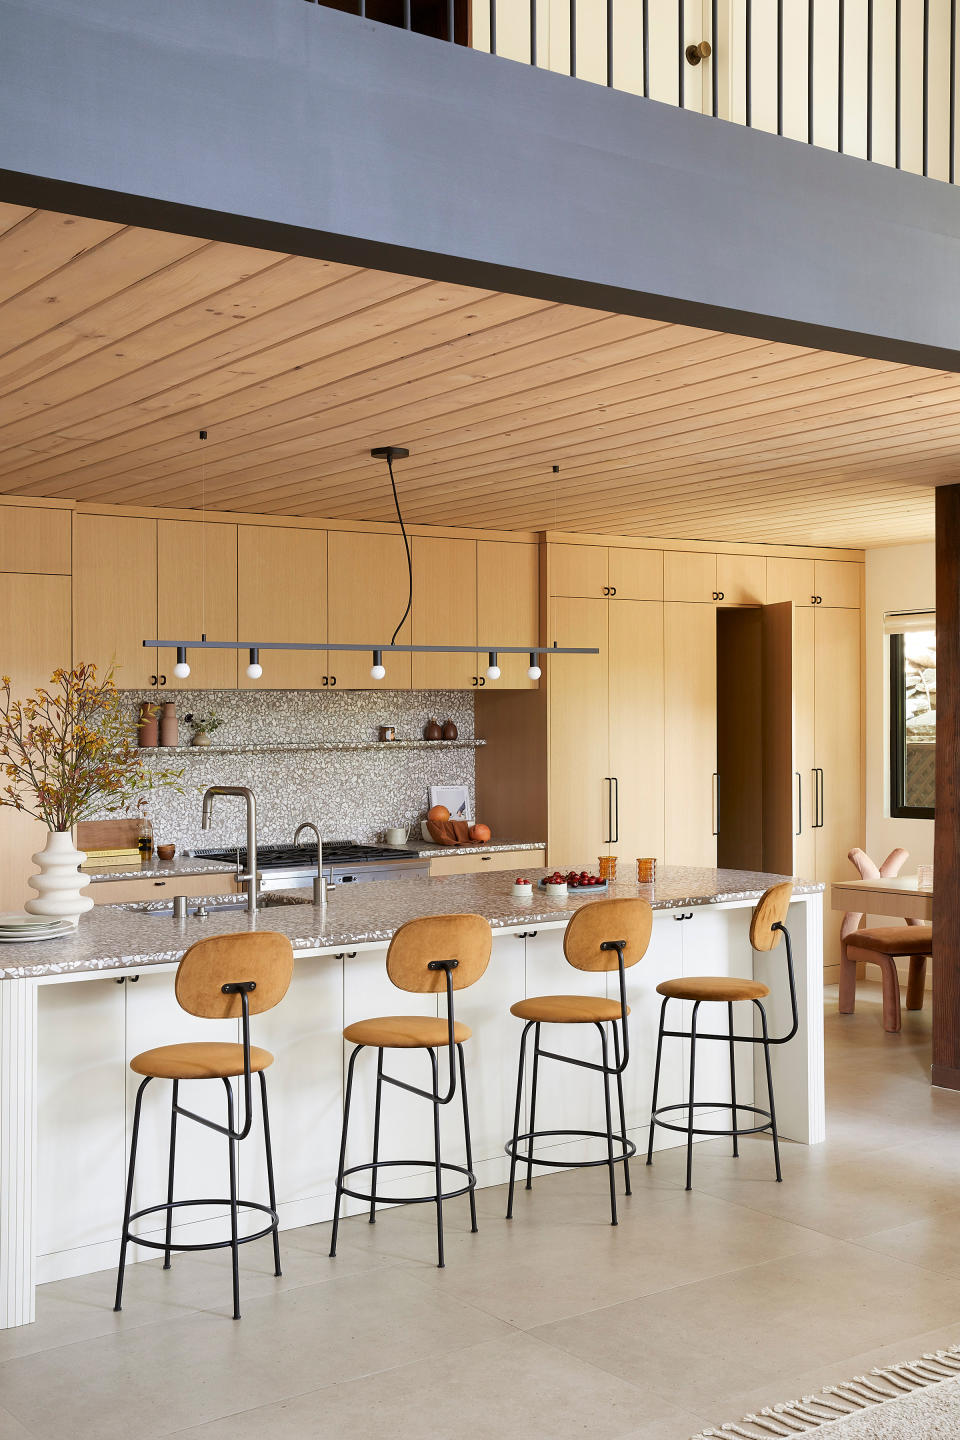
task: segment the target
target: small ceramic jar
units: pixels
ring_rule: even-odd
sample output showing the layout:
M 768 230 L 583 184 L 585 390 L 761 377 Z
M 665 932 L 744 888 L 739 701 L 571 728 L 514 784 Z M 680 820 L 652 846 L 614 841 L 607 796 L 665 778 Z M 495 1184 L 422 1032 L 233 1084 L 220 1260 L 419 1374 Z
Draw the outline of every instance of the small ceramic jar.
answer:
M 513 895 L 517 898 L 523 898 L 527 899 L 532 898 L 533 887 L 531 882 L 527 880 L 517 879 L 514 883 L 512 889 Z
M 563 899 L 567 898 L 568 892 L 568 886 L 565 881 L 558 884 L 548 883 L 545 887 L 547 896 L 554 899 Z

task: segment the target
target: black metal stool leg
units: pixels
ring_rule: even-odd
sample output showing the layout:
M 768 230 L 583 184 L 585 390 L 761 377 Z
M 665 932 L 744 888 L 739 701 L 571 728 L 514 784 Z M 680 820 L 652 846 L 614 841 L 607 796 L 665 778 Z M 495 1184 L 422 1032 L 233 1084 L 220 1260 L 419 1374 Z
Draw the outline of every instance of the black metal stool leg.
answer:
M 617 1086 L 621 1134 L 623 1138 L 625 1151 L 627 1138 L 623 1083 L 623 1075 L 620 1069 L 620 1049 L 619 1036 L 616 1021 L 612 1025 Z M 629 1164 L 629 1157 L 625 1154 L 623 1162 L 625 1185 L 625 1195 L 631 1195 L 631 1188 Z
M 172 1087 L 168 1176 L 167 1204 L 165 1238 L 166 1245 L 163 1269 L 171 1269 L 172 1209 L 174 1194 L 175 1155 L 179 1080 L 173 1080 Z
M 530 1021 L 524 1026 L 519 1047 L 518 1074 L 514 1122 L 510 1160 L 510 1167 L 506 1218 L 511 1220 L 513 1213 L 514 1191 L 522 1107 L 523 1083 L 526 1043 L 529 1030 L 534 1022 Z
M 433 1083 L 434 1137 L 437 1224 L 438 1268 L 444 1268 L 444 1257 L 443 1221 L 442 1204 L 442 1180 L 440 1138 L 440 1111 L 437 1054 L 432 1048 L 428 1052 L 431 1060 Z
M 237 1319 L 241 1318 L 239 1304 L 239 1259 L 236 1144 L 231 1134 L 228 1138 L 230 1191 L 231 1243 L 233 1292 L 233 1318 Z M 227 1124 L 230 1131 L 235 1133 L 233 1088 L 229 1078 L 223 1078 L 227 1095 Z
M 736 1080 L 734 1029 L 734 1011 L 733 1002 L 727 1002 L 730 1040 L 729 1045 L 729 1054 L 731 1098 L 733 1156 L 738 1158 L 737 1113 Z
M 761 1002 L 755 1001 L 761 1017 L 766 1076 L 768 1091 L 772 1139 L 774 1151 L 776 1178 L 778 1183 L 782 1182 L 778 1132 L 777 1131 L 772 1073 L 767 1022 L 765 1009 Z
M 336 1252 L 343 1184 L 349 1118 L 355 1062 L 358 1055 L 363 1046 L 356 1046 L 351 1055 L 348 1065 L 343 1121 L 335 1194 L 335 1209 L 332 1228 L 330 1258 L 336 1257 Z
M 383 1075 L 383 1062 L 384 1052 L 382 1046 L 378 1050 L 378 1058 L 375 1105 L 373 1145 L 371 1177 L 371 1198 L 369 1218 L 369 1224 L 375 1224 L 375 1216 L 379 1146 L 380 1121 Z
M 611 1214 L 611 1224 L 616 1226 L 618 1222 L 616 1196 L 614 1151 L 613 1146 L 612 1111 L 611 1103 L 607 1037 L 603 1024 L 596 1021 L 601 1039 L 605 1108 Z
M 119 1312 L 121 1307 L 127 1245 L 129 1238 L 129 1228 L 133 1193 L 136 1158 L 143 1094 L 152 1077 L 147 1076 L 141 1083 L 137 1092 L 132 1130 L 130 1154 L 126 1192 L 114 1310 Z
M 530 1136 L 527 1149 L 527 1170 L 525 1188 L 529 1191 L 532 1187 L 532 1171 L 534 1147 L 534 1139 L 538 1073 L 539 1059 L 540 1021 L 535 1024 L 534 1041 L 534 1053 L 532 1070 L 529 1127 Z
M 268 1187 L 268 1196 L 271 1209 L 276 1216 L 277 1208 L 271 1137 L 265 1071 L 259 1071 L 262 1114 L 265 1148 L 265 1156 Z M 282 1274 L 280 1254 L 278 1228 L 278 1222 L 272 1234 L 276 1278 Z
M 700 1001 L 694 1001 L 691 1019 L 688 1111 L 686 1181 L 685 1190 L 692 1190 L 692 1166 L 695 1090 L 696 1023 Z
M 473 1169 L 473 1161 L 469 1119 L 469 1114 L 464 1055 L 462 1044 L 457 1043 L 461 1089 L 467 1169 L 470 1173 L 471 1181 L 475 1180 Z M 469 1191 L 469 1200 L 471 1216 L 471 1233 L 478 1233 L 475 1193 L 475 1184 L 471 1183 L 471 1187 Z
M 646 1165 L 652 1165 L 655 1128 L 655 1121 L 654 1117 L 657 1107 L 662 1052 L 664 1036 L 664 1023 L 668 997 L 664 997 L 661 1006 L 659 1024 L 651 1109 Z

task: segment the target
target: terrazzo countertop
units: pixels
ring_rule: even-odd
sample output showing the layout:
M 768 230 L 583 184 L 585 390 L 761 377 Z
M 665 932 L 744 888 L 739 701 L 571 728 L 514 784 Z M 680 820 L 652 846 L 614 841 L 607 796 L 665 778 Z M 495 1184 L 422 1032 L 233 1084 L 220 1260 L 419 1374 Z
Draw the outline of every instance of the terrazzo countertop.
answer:
M 150 862 L 137 864 L 126 861 L 118 861 L 116 865 L 103 866 L 83 873 L 89 876 L 91 883 L 129 879 L 164 879 L 205 874 L 235 874 L 236 866 L 225 862 L 177 855 L 172 861 L 164 862 L 154 858 Z
M 296 950 L 341 952 L 359 944 L 386 943 L 403 922 L 428 914 L 482 913 L 495 929 L 562 924 L 575 909 L 598 898 L 596 891 L 570 892 L 566 899 L 554 900 L 536 892 L 528 902 L 514 899 L 509 871 L 473 875 L 389 880 L 332 890 L 326 906 L 301 905 L 262 911 L 252 917 L 245 911 L 212 913 L 205 921 L 191 917 L 184 920 L 113 906 L 100 906 L 82 917 L 77 933 L 64 939 L 9 944 L 0 949 L 0 979 L 22 979 L 76 973 L 131 969 L 176 962 L 191 944 L 210 935 L 265 930 L 287 934 Z M 685 867 L 663 867 L 653 888 L 617 882 L 603 895 L 626 898 L 644 894 L 656 909 L 680 909 L 712 904 L 755 901 L 765 889 L 785 877 L 756 872 Z M 796 894 L 812 894 L 824 890 L 821 883 L 795 881 Z M 530 872 L 533 879 L 549 872 L 541 868 Z
M 402 847 L 398 847 L 398 852 L 413 855 L 419 858 L 433 858 L 446 855 L 461 855 L 546 850 L 546 841 L 493 841 L 483 844 L 471 844 L 452 846 L 447 846 L 421 840 L 417 843 L 408 843 Z

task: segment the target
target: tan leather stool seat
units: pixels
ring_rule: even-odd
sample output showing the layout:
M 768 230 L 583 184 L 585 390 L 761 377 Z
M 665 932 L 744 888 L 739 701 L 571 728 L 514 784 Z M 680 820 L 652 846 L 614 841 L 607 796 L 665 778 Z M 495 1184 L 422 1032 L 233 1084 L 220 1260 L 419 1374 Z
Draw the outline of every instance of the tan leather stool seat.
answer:
M 589 1023 L 621 1020 L 621 1006 L 619 1001 L 583 995 L 550 995 L 522 1000 L 511 1006 L 511 1013 L 520 1019 L 550 1023 Z M 631 1013 L 628 1005 L 627 1014 Z
M 918 955 L 930 955 L 932 951 L 932 925 L 918 925 L 914 926 L 900 926 L 878 927 L 854 931 L 846 937 L 847 948 L 860 948 L 895 956 Z
M 430 1048 L 447 1045 L 449 1033 L 447 1020 L 443 1018 L 412 1016 L 395 1016 L 370 1019 L 352 1023 L 343 1030 L 344 1039 L 354 1044 L 380 1048 Z M 459 1044 L 469 1039 L 472 1033 L 470 1027 L 455 1020 L 453 1028 L 455 1044 Z
M 244 1075 L 244 1053 L 242 1044 L 226 1042 L 188 1042 L 158 1047 L 141 1053 L 131 1060 L 130 1067 L 136 1073 L 150 1077 L 175 1079 L 226 1078 Z M 273 1063 L 274 1057 L 269 1051 L 252 1045 L 250 1051 L 251 1072 L 258 1072 L 266 1069 Z
M 704 977 L 685 977 L 663 982 L 656 987 L 658 993 L 666 997 L 697 1001 L 712 1001 L 733 1002 L 766 998 L 770 992 L 766 985 L 758 981 L 727 977 L 708 976 Z

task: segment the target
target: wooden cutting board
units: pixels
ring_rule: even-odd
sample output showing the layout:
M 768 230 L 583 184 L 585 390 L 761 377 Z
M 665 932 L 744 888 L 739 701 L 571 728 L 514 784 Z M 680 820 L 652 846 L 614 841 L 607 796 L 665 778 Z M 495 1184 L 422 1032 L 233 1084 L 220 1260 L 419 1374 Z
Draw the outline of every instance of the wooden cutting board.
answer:
M 79 850 L 92 851 L 111 849 L 137 849 L 141 821 L 137 818 L 121 818 L 115 820 L 80 822 L 76 825 L 76 843 Z

